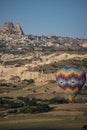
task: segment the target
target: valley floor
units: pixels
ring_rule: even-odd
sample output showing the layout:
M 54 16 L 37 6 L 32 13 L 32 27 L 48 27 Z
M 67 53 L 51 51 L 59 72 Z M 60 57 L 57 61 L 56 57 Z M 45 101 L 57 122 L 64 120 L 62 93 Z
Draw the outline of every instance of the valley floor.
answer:
M 82 127 L 85 125 L 87 125 L 87 104 L 81 103 L 73 103 L 71 104 L 60 104 L 50 106 L 55 108 L 54 109 L 54 110 L 49 112 L 34 114 L 20 114 L 18 115 L 14 114 L 16 115 L 11 114 L 13 115 L 8 115 L 7 117 L 3 117 L 1 118 L 0 116 L 0 130 L 37 130 L 35 129 L 42 130 L 79 130 L 77 129 L 82 130 L 84 129 Z

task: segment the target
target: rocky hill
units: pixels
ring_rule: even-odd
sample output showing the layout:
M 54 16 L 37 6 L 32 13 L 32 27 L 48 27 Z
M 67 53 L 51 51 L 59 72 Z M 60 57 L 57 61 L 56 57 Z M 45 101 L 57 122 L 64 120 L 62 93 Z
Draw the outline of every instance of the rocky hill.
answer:
M 15 56 L 11 54 L 12 55 L 5 54 L 1 56 L 0 74 L 0 79 L 1 81 L 6 80 L 7 82 L 11 82 L 13 83 L 19 81 L 17 80 L 15 81 L 11 80 L 13 76 L 14 77 L 19 77 L 20 81 L 27 79 L 34 79 L 36 84 L 42 84 L 47 82 L 50 81 L 54 80 L 55 82 L 55 75 L 57 71 L 58 67 L 66 65 L 79 65 L 85 68 L 86 71 L 87 69 L 87 54 L 78 54 L 60 53 L 61 54 L 56 53 L 50 54 L 46 54 L 39 52 L 38 54 L 28 53 L 30 54 L 19 56 Z
M 35 81 L 35 83 L 44 83 L 51 80 L 55 80 L 55 74 L 57 70 L 58 67 L 64 65 L 69 65 L 71 64 L 76 65 L 80 65 L 84 67 L 87 71 L 87 39 L 70 38 L 66 37 L 48 36 L 43 36 L 25 35 L 20 25 L 21 24 L 16 24 L 16 27 L 12 22 L 8 22 L 7 24 L 6 22 L 2 28 L 0 28 L 0 81 L 13 82 L 12 78 L 13 79 L 15 79 L 11 77 L 16 77 L 16 79 L 14 82 L 20 80 L 21 81 L 25 79 L 34 79 Z
M 62 51 L 87 51 L 87 39 L 70 38 L 66 37 L 50 36 L 42 36 L 26 35 L 24 34 L 22 29 L 20 25 L 21 24 L 16 24 L 16 27 L 12 22 L 8 22 L 4 24 L 2 28 L 0 28 L 0 52 L 3 53 L 19 54 L 23 54 L 31 51 L 42 51 L 46 52 L 51 51 L 49 52 Z

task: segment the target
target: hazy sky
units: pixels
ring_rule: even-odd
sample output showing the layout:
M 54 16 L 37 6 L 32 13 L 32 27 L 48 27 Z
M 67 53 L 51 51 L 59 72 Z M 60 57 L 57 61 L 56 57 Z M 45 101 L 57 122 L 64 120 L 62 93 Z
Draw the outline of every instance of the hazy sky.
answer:
M 0 27 L 2 26 L 4 22 L 12 21 L 14 24 L 19 23 L 22 27 L 25 34 L 44 35 L 52 35 L 70 37 L 87 38 L 87 0 L 0 0 Z

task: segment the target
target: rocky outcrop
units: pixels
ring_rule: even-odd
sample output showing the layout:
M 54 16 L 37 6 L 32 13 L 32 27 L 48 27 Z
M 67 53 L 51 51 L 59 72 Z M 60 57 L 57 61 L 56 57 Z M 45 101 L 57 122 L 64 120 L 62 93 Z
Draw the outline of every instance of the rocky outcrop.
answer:
M 17 23 L 15 27 L 16 32 L 21 35 L 23 35 L 23 31 L 19 23 Z
M 41 62 L 36 56 L 36 59 L 32 58 L 35 56 L 33 53 L 25 55 L 20 56 L 9 54 L 2 55 L 0 61 L 1 59 L 0 70 L 0 80 L 1 82 L 5 80 L 9 82 L 15 82 L 13 83 L 19 82 L 25 79 L 34 79 L 36 84 L 40 84 L 54 80 L 53 81 L 57 80 L 56 79 L 56 76 L 57 68 L 61 66 L 68 65 L 82 65 L 82 66 L 85 70 L 87 73 L 87 67 L 86 63 L 87 59 L 87 54 L 78 54 L 60 53 L 60 55 L 57 51 L 57 53 L 47 55 L 42 53 L 41 53 L 40 57 L 42 60 Z M 31 61 L 28 63 L 24 62 L 24 59 Z M 22 64 L 20 64 L 19 61 L 22 62 L 24 63 Z M 8 64 L 5 63 L 7 62 Z
M 24 34 L 22 29 L 20 25 L 21 24 L 16 24 L 16 26 L 13 26 L 15 25 L 11 22 L 8 22 L 4 23 L 4 24 L 2 28 L 0 28 L 0 33 L 9 34 L 22 35 Z

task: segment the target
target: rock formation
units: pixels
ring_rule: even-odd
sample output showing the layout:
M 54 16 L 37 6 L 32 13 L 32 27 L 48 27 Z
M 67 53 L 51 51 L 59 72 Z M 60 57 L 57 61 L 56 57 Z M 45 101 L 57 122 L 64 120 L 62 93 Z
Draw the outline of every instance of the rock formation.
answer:
M 0 33 L 9 34 L 22 35 L 23 35 L 23 31 L 20 25 L 21 24 L 16 24 L 16 26 L 13 26 L 15 25 L 11 22 L 8 22 L 4 23 L 4 24 L 2 28 L 0 28 Z
M 24 34 L 22 29 L 19 23 L 17 23 L 15 27 L 16 32 L 21 35 L 23 35 Z

